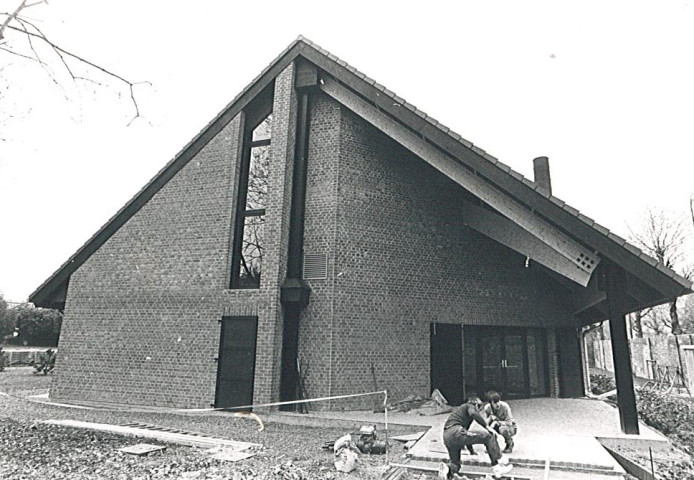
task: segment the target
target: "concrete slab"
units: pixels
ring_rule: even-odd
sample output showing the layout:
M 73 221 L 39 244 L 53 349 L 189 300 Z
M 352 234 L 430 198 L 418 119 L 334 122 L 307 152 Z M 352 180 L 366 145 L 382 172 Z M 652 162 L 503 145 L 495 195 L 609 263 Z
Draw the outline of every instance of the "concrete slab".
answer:
M 667 441 L 665 437 L 653 429 L 640 422 L 640 435 L 628 435 L 621 432 L 617 408 L 605 402 L 586 398 L 568 399 L 539 398 L 535 399 L 514 400 L 509 402 L 514 415 L 520 426 L 520 433 L 534 437 L 545 434 L 577 436 L 582 435 L 594 437 L 623 438 L 634 438 Z
M 554 468 L 593 470 L 597 472 L 611 472 L 615 474 L 623 474 L 624 470 L 599 442 L 598 438 L 619 438 L 648 441 L 666 441 L 665 437 L 645 425 L 640 425 L 641 435 L 626 435 L 620 431 L 618 410 L 605 402 L 586 399 L 559 399 L 541 398 L 509 401 L 512 411 L 519 425 L 519 431 L 515 438 L 515 448 L 513 453 L 508 456 L 510 462 L 521 465 L 542 465 L 547 459 Z M 413 458 L 435 461 L 445 460 L 448 456 L 441 435 L 446 419 L 444 415 L 408 452 Z M 467 456 L 465 452 L 462 459 L 464 464 L 473 465 L 486 464 L 489 460 L 482 445 L 475 447 L 478 456 Z M 481 428 L 475 425 L 473 429 Z M 501 438 L 500 445 L 504 446 Z
M 563 471 L 562 476 L 581 472 L 593 477 L 618 478 L 624 475 L 624 470 L 599 442 L 597 438 L 618 438 L 633 441 L 668 441 L 665 437 L 644 424 L 640 424 L 640 435 L 625 435 L 620 429 L 618 409 L 603 401 L 588 399 L 570 399 L 537 398 L 508 401 L 519 426 L 514 452 L 507 456 L 511 462 L 519 466 L 542 471 L 548 459 L 554 479 L 555 472 Z M 408 452 L 408 456 L 413 459 L 436 462 L 447 459 L 447 454 L 442 437 L 443 426 L 448 415 L 422 416 L 400 412 L 388 412 L 388 425 L 413 426 L 413 434 L 418 428 L 429 427 L 426 433 Z M 301 418 L 324 425 L 342 422 L 353 425 L 366 424 L 378 424 L 380 429 L 385 422 L 384 413 L 375 414 L 369 411 L 353 411 L 349 412 L 313 412 L 307 415 L 288 414 L 295 421 Z M 475 446 L 478 455 L 471 457 L 463 453 L 464 466 L 488 468 L 489 459 L 483 446 Z M 271 414 L 267 421 L 287 421 L 286 414 Z

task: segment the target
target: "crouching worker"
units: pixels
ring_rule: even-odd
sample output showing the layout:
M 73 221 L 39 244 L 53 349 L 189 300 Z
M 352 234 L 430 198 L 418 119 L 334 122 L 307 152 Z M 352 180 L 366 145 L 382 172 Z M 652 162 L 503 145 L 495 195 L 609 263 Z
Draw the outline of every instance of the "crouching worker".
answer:
M 492 473 L 496 479 L 511 471 L 512 467 L 502 456 L 495 434 L 490 428 L 481 413 L 485 404 L 477 397 L 473 396 L 468 398 L 467 402 L 453 410 L 445 424 L 443 434 L 444 443 L 448 451 L 449 457 L 449 462 L 440 464 L 438 471 L 438 476 L 440 480 L 452 479 L 454 474 L 459 473 L 461 466 L 461 450 L 475 444 L 484 444 L 491 461 Z M 482 431 L 469 431 L 473 420 L 485 429 Z
M 510 406 L 506 402 L 502 401 L 500 395 L 495 391 L 488 391 L 486 396 L 489 403 L 485 406 L 485 413 L 488 419 L 490 427 L 502 436 L 505 440 L 505 447 L 502 453 L 512 453 L 514 444 L 513 436 L 517 434 L 517 426 L 511 412 Z

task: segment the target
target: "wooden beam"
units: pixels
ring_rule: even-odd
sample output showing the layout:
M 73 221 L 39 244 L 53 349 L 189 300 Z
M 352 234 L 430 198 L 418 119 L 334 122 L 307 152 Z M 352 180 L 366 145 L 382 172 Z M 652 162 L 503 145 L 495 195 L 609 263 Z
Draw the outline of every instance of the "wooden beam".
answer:
M 512 221 L 487 209 L 475 205 L 469 202 L 463 201 L 463 216 L 465 224 L 473 229 L 558 273 L 584 287 L 588 285 L 591 275 L 578 267 L 575 264 L 542 241 Z
M 575 308 L 573 315 L 577 315 L 590 308 L 597 307 L 605 301 L 607 297 L 606 293 L 604 291 L 589 289 L 585 289 L 585 290 L 574 295 L 573 297 Z M 598 310 L 603 311 L 599 307 Z
M 299 56 L 295 61 L 296 68 L 295 85 L 297 89 L 316 87 L 318 84 L 318 70 L 316 66 Z
M 629 434 L 639 434 L 639 429 L 630 353 L 625 314 L 625 299 L 626 273 L 622 268 L 614 264 L 610 264 L 606 270 L 606 285 L 609 315 L 609 320 L 615 377 L 617 390 L 620 425 L 623 432 Z
M 447 155 L 391 117 L 380 112 L 371 104 L 330 78 L 326 78 L 321 85 L 321 90 L 348 108 L 381 131 L 476 196 L 567 259 L 590 276 L 600 261 L 600 258 L 495 187 L 478 176 L 455 159 Z

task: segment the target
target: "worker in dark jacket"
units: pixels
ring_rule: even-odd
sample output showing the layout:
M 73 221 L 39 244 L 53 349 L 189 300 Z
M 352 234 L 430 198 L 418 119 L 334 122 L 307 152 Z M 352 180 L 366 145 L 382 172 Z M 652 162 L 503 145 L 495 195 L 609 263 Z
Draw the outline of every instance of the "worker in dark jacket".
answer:
M 467 402 L 460 406 L 455 408 L 448 418 L 444 426 L 443 439 L 449 455 L 449 462 L 440 464 L 438 474 L 440 480 L 453 479 L 453 475 L 460 471 L 461 465 L 461 450 L 471 445 L 478 444 L 484 444 L 491 461 L 492 473 L 496 479 L 511 471 L 512 467 L 502 456 L 494 431 L 490 429 L 481 413 L 485 404 L 477 397 L 473 396 L 468 398 Z M 470 431 L 469 429 L 473 421 L 479 424 L 485 430 L 479 431 Z

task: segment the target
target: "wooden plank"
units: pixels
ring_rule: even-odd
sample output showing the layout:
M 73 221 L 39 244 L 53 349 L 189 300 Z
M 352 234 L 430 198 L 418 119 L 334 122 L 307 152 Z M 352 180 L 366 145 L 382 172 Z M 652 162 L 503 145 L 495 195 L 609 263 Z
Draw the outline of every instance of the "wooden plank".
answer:
M 399 441 L 402 442 L 408 442 L 414 440 L 418 440 L 427 432 L 421 431 L 423 432 L 412 433 L 414 434 L 408 434 L 389 437 L 393 440 Z
M 151 438 L 166 442 L 203 447 L 211 447 L 220 446 L 232 448 L 238 451 L 246 450 L 252 447 L 259 447 L 259 444 L 229 440 L 218 438 L 187 434 L 178 434 L 169 432 L 154 430 L 150 428 L 142 428 L 96 423 L 68 420 L 46 420 L 41 423 L 108 432 L 121 435 L 132 436 L 142 438 Z
M 145 456 L 155 452 L 162 452 L 166 450 L 166 446 L 155 445 L 149 444 L 141 443 L 136 445 L 120 448 L 119 447 L 118 451 L 128 454 L 136 455 L 141 456 Z
M 575 266 L 589 274 L 593 272 L 600 260 L 598 256 L 567 236 L 501 191 L 475 174 L 453 158 L 444 154 L 429 144 L 392 118 L 376 110 L 372 105 L 331 79 L 325 79 L 320 89 L 381 131 L 485 202 L 572 262 Z
M 475 230 L 558 273 L 584 287 L 588 285 L 591 278 L 591 274 L 579 268 L 565 256 L 550 247 L 544 242 L 513 222 L 502 216 L 468 202 L 464 202 L 463 216 L 466 224 Z

